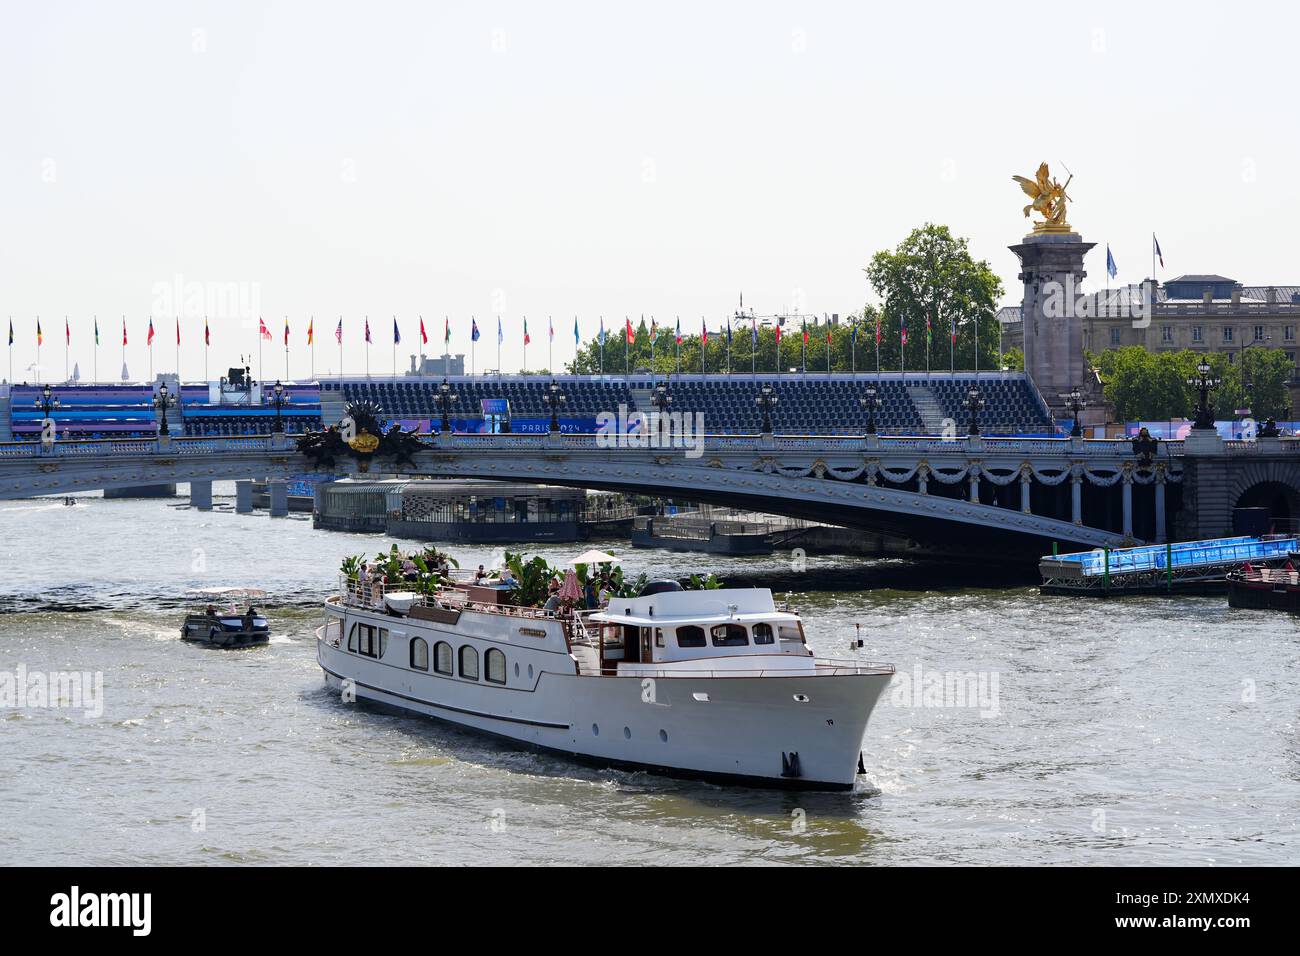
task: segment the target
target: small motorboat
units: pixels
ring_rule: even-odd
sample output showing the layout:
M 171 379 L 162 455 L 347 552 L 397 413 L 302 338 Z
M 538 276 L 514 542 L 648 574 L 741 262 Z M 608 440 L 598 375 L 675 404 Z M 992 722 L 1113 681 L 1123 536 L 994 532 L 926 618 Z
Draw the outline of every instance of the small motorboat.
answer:
M 263 612 L 257 610 L 256 603 L 266 600 L 267 592 L 259 589 L 230 587 L 188 591 L 186 597 L 194 604 L 188 612 L 181 628 L 181 636 L 183 640 L 225 648 L 247 647 L 269 643 L 270 634 L 268 621 Z

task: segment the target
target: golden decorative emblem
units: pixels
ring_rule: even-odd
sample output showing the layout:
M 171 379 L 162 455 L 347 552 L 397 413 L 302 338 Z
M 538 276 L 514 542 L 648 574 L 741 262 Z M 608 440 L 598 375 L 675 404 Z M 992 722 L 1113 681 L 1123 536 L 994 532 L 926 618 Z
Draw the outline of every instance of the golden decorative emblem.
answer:
M 1034 223 L 1033 231 L 1037 234 L 1048 233 L 1070 233 L 1071 229 L 1065 218 L 1067 201 L 1072 201 L 1065 191 L 1072 179 L 1072 173 L 1064 185 L 1051 178 L 1048 163 L 1040 164 L 1034 179 L 1013 175 L 1012 179 L 1019 184 L 1024 192 L 1033 201 L 1022 209 L 1027 219 L 1033 210 L 1043 217 L 1044 221 Z
M 370 433 L 366 430 L 362 428 L 357 435 L 347 443 L 353 450 L 361 454 L 368 455 L 374 453 L 380 444 L 380 439 Z

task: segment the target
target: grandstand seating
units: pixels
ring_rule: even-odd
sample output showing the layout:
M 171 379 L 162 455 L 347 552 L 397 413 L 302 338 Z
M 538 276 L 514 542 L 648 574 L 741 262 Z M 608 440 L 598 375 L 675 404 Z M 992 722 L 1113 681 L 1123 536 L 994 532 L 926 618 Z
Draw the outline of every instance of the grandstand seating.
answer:
M 81 386 L 56 385 L 51 387 L 51 396 L 59 400 L 59 407 L 51 412 L 60 436 L 80 440 L 93 439 L 153 437 L 157 432 L 152 389 L 147 385 L 106 384 Z M 14 385 L 11 391 L 11 425 L 15 440 L 39 439 L 44 414 L 36 403 L 41 394 L 43 385 Z

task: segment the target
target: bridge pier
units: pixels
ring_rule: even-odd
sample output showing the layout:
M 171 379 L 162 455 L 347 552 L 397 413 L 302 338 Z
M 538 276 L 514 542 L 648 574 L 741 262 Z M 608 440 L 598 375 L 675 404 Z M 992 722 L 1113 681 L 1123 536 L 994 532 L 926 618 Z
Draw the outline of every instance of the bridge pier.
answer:
M 251 480 L 241 480 L 235 482 L 236 495 L 235 512 L 241 514 L 245 514 L 252 513 L 253 509 L 252 484 Z
M 211 511 L 213 507 L 213 484 L 210 480 L 206 481 L 195 480 L 190 482 L 190 506 L 196 510 Z
M 289 514 L 288 501 L 288 489 L 287 482 L 280 480 L 267 480 L 267 487 L 269 502 L 269 513 L 271 517 L 285 517 Z

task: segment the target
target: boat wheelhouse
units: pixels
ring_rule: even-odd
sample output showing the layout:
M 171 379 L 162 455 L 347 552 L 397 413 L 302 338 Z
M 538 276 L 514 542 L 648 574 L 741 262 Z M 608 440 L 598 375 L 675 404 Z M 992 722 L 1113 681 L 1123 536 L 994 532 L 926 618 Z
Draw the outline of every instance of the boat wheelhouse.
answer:
M 810 789 L 850 789 L 862 765 L 861 747 L 870 713 L 894 673 L 892 665 L 817 657 L 809 646 L 798 614 L 775 603 L 768 589 L 682 590 L 676 582 L 652 582 L 635 598 L 613 598 L 607 608 L 563 616 L 504 603 L 505 591 L 462 581 L 427 594 L 347 581 L 325 604 L 326 623 L 318 629 L 318 659 L 327 683 L 365 699 L 421 713 L 536 748 L 557 752 L 597 765 L 764 786 Z

